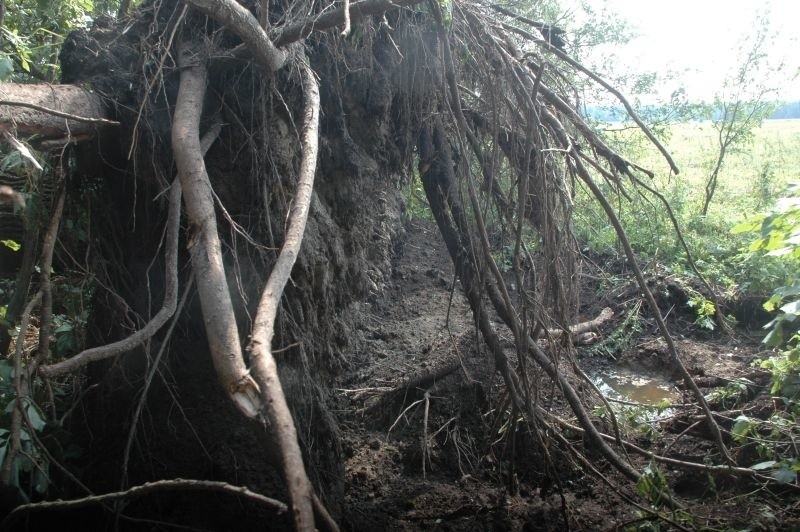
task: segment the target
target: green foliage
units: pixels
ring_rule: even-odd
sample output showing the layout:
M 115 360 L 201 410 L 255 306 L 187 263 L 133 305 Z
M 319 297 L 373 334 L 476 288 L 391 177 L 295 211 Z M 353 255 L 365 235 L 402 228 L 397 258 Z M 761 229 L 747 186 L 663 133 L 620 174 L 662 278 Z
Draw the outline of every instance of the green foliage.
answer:
M 89 309 L 85 309 L 78 313 L 70 316 L 59 314 L 53 316 L 55 343 L 53 347 L 53 353 L 56 358 L 63 358 L 80 350 L 84 343 L 85 333 L 85 329 L 89 313 Z
M 437 0 L 442 17 L 442 22 L 445 28 L 450 29 L 452 25 L 453 13 L 453 0 Z
M 89 26 L 95 17 L 114 13 L 119 5 L 119 0 L 60 0 L 56 1 L 32 0 L 6 0 L 4 25 L 2 29 L 2 49 L 0 53 L 0 81 L 25 81 L 32 77 L 40 80 L 57 81 L 59 73 L 57 56 L 64 38 L 70 31 Z
M 0 240 L 1 244 L 15 252 L 20 250 L 21 249 L 21 245 L 17 242 L 13 240 L 9 239 L 6 240 Z
M 771 371 L 773 380 L 772 391 L 774 395 L 780 395 L 788 400 L 796 400 L 800 395 L 800 278 L 797 274 L 800 270 L 800 182 L 789 185 L 786 197 L 780 199 L 772 213 L 758 216 L 734 228 L 738 232 L 756 232 L 759 236 L 750 245 L 748 251 L 757 256 L 772 257 L 786 266 L 787 277 L 782 284 L 775 288 L 772 295 L 764 305 L 765 310 L 778 313 L 765 327 L 769 331 L 764 340 L 767 345 L 778 348 L 785 346 L 785 350 L 758 362 L 762 367 Z
M 709 281 L 748 295 L 761 296 L 772 293 L 774 287 L 785 284 L 797 266 L 778 257 L 750 250 L 752 236 L 743 231 L 731 232 L 731 228 L 774 198 L 800 166 L 800 121 L 769 121 L 754 131 L 756 141 L 742 150 L 728 156 L 716 198 L 705 217 L 699 213 L 703 195 L 703 184 L 708 173 L 707 161 L 713 150 L 715 133 L 709 122 L 674 123 L 669 129 L 667 148 L 674 155 L 682 173 L 677 177 L 658 173 L 658 168 L 664 168 L 663 157 L 642 141 L 641 134 L 633 130 L 613 132 L 611 138 L 629 159 L 657 171 L 655 178 L 646 183 L 665 196 L 671 206 L 698 267 Z M 636 187 L 628 187 L 630 202 L 612 185 L 604 182 L 601 187 L 614 206 L 635 251 L 643 260 L 659 262 L 677 276 L 694 276 L 664 206 L 650 195 L 638 196 Z M 585 190 L 578 188 L 575 199 L 575 233 L 584 251 L 604 256 L 617 255 L 621 250 L 614 230 L 605 220 L 605 215 Z M 770 170 L 768 182 L 761 178 L 765 168 Z M 760 219 L 750 220 L 750 225 L 760 227 Z
M 640 436 L 646 438 L 651 441 L 655 441 L 660 435 L 654 423 L 663 417 L 670 410 L 672 403 L 667 398 L 656 404 L 647 404 L 643 403 L 637 404 L 624 404 L 614 408 L 616 419 L 620 427 L 626 427 L 636 432 Z M 610 417 L 607 408 L 603 403 L 595 407 L 592 412 L 596 417 L 603 419 L 609 419 Z
M 778 411 L 767 420 L 761 420 L 742 415 L 736 421 L 732 429 L 733 438 L 738 442 L 755 444 L 762 461 L 750 467 L 755 470 L 764 471 L 781 483 L 795 483 L 800 464 L 795 443 L 800 435 L 797 416 L 800 412 L 800 336 L 800 280 L 797 272 L 800 265 L 800 184 L 791 184 L 785 197 L 779 200 L 774 211 L 754 218 L 736 227 L 735 231 L 745 233 L 757 233 L 758 237 L 751 244 L 747 252 L 766 257 L 772 257 L 787 266 L 788 278 L 774 290 L 772 297 L 764 304 L 766 310 L 777 313 L 776 317 L 764 327 L 770 331 L 763 341 L 768 345 L 784 349 L 765 359 L 754 361 L 761 367 L 770 371 L 772 378 L 771 394 L 781 398 L 787 407 L 786 411 Z
M 404 213 L 408 220 L 421 219 L 432 221 L 433 217 L 426 196 L 423 186 L 419 177 L 415 175 L 405 192 L 405 196 L 407 200 Z
M 716 307 L 713 302 L 698 294 L 688 300 L 687 305 L 694 310 L 696 316 L 695 323 L 701 327 L 710 330 L 714 330 L 715 326 L 714 318 L 716 314 Z
M 771 394 L 779 395 L 789 401 L 797 401 L 800 397 L 800 336 L 795 335 L 790 341 L 790 348 L 780 353 L 765 359 L 757 361 L 761 368 L 771 371 L 772 381 Z
M 762 420 L 744 415 L 738 417 L 731 430 L 735 442 L 754 445 L 761 460 L 749 468 L 769 475 L 781 483 L 794 483 L 797 479 L 797 474 L 800 469 L 800 462 L 794 442 L 800 435 L 800 429 L 796 414 L 790 411 L 774 413 L 768 420 Z
M 714 388 L 710 393 L 705 396 L 706 401 L 713 405 L 718 406 L 724 409 L 733 408 L 748 397 L 748 388 L 756 386 L 751 380 L 744 378 L 737 378 L 722 387 Z

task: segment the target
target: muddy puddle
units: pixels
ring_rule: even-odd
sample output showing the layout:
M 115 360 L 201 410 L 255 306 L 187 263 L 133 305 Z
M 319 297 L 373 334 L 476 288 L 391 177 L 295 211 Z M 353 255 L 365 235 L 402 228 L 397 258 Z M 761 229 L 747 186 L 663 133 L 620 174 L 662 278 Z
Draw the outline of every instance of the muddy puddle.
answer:
M 612 399 L 648 405 L 659 405 L 666 401 L 673 403 L 680 399 L 680 394 L 673 384 L 665 377 L 638 372 L 631 370 L 614 368 L 598 373 L 593 378 L 595 383 L 603 394 Z

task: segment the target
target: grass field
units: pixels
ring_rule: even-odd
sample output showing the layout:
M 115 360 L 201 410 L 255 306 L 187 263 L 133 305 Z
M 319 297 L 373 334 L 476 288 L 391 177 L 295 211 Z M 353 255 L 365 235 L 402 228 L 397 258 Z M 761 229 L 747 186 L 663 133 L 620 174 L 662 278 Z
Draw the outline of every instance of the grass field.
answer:
M 651 184 L 669 200 L 695 257 L 713 280 L 727 284 L 747 284 L 753 265 L 747 263 L 742 252 L 756 236 L 749 234 L 733 235 L 731 229 L 752 215 L 769 210 L 784 191 L 787 183 L 800 181 L 800 120 L 770 120 L 753 132 L 752 140 L 727 154 L 719 179 L 718 188 L 706 216 L 700 215 L 706 180 L 712 169 L 717 155 L 716 133 L 710 122 L 697 122 L 672 125 L 663 135 L 663 142 L 680 168 L 680 175 L 670 175 L 669 166 L 657 150 L 635 129 L 614 130 L 611 125 L 606 132 L 609 142 L 629 159 L 657 173 Z M 628 203 L 608 185 L 607 194 L 612 197 L 635 249 L 645 258 L 654 258 L 678 270 L 686 271 L 685 257 L 662 205 L 646 196 L 634 196 L 634 201 Z M 584 246 L 599 252 L 619 251 L 616 235 L 606 222 L 604 216 L 583 191 L 578 193 L 575 222 L 576 234 Z
M 788 182 L 800 180 L 800 120 L 769 120 L 754 132 L 752 141 L 727 154 L 719 181 L 719 187 L 710 212 L 724 213 L 728 217 L 764 209 L 782 192 Z M 696 122 L 673 125 L 669 130 L 665 144 L 681 171 L 677 181 L 687 189 L 688 200 L 695 202 L 702 201 L 705 182 L 713 167 L 718 149 L 715 131 L 710 122 Z M 668 175 L 669 169 L 660 154 L 652 147 L 645 147 L 639 140 L 635 145 L 641 147 L 629 155 L 647 168 L 657 172 L 656 184 L 663 190 L 669 190 L 671 180 Z

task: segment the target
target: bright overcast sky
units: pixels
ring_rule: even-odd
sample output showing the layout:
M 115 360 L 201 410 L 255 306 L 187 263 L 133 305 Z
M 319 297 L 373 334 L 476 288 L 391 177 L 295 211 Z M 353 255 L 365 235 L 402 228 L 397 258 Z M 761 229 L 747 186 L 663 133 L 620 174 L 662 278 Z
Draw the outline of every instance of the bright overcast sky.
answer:
M 780 77 L 782 88 L 777 97 L 784 100 L 800 100 L 800 80 L 785 81 L 797 74 L 800 61 L 800 0 L 673 0 L 665 2 L 638 0 L 607 0 L 608 8 L 630 23 L 631 28 L 638 36 L 616 54 L 633 71 L 658 71 L 671 70 L 678 73 L 690 100 L 710 99 L 719 88 L 727 75 L 735 71 L 738 44 L 743 36 L 754 33 L 757 13 L 768 9 L 770 30 L 776 39 L 769 49 L 777 61 L 784 60 L 788 66 Z

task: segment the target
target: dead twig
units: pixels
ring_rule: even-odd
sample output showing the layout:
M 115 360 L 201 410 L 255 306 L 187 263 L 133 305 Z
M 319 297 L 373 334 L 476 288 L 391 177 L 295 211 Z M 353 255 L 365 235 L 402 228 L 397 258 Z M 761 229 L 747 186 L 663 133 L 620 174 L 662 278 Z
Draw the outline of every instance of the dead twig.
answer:
M 423 433 L 421 441 L 422 447 L 422 468 L 423 480 L 427 479 L 426 470 L 426 466 L 430 459 L 430 449 L 428 439 L 428 425 L 430 405 L 430 390 L 425 390 L 423 399 L 424 403 L 423 428 Z

